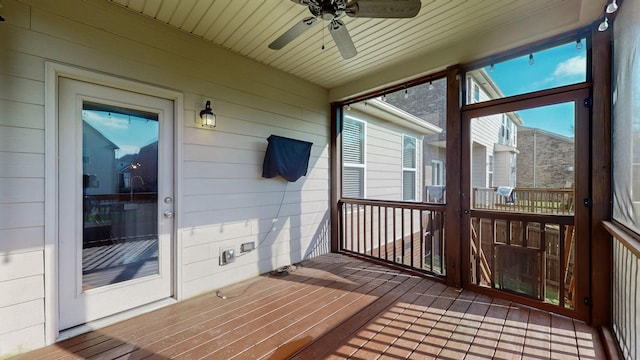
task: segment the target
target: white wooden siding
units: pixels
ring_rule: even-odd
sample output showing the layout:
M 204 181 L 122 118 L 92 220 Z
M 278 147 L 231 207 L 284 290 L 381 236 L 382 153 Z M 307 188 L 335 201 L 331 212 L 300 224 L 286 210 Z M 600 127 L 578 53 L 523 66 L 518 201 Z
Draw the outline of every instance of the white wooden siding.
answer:
M 510 179 L 511 171 L 511 157 L 514 155 L 510 152 L 496 152 L 494 159 L 494 186 L 515 186 L 515 184 L 512 184 Z
M 488 187 L 487 180 L 488 182 L 487 169 L 488 163 L 487 150 L 486 148 L 474 142 L 472 148 L 472 153 L 471 157 L 472 165 L 472 187 Z
M 9 332 L 4 334 L 0 334 L 0 354 L 13 354 L 31 349 L 37 348 L 41 346 L 41 344 L 45 342 L 45 332 L 44 325 L 41 323 L 36 325 L 27 327 Z M 33 309 L 37 312 L 42 312 L 38 309 Z M 20 344 L 20 347 L 16 347 L 16 344 Z
M 178 144 L 179 170 L 177 207 L 178 280 L 177 291 L 181 298 L 212 290 L 328 250 L 329 210 L 329 111 L 327 90 L 161 25 L 106 2 L 63 0 L 57 1 L 35 0 L 28 3 L 9 0 L 3 2 L 2 14 L 6 20 L 0 28 L 0 114 L 0 206 L 0 356 L 41 346 L 55 340 L 50 334 L 55 308 L 45 312 L 45 279 L 54 278 L 54 274 L 45 274 L 44 245 L 51 230 L 45 231 L 45 186 L 55 174 L 45 173 L 45 62 L 52 61 L 174 90 L 184 95 L 182 143 Z M 267 137 L 273 134 L 313 142 L 308 175 L 293 183 L 287 183 L 280 178 L 262 179 L 261 172 Z M 234 247 L 239 254 L 240 244 L 253 241 L 261 247 L 242 256 L 232 265 L 218 266 L 219 247 Z M 193 120 L 209 99 L 218 117 L 218 126 L 212 131 L 200 129 Z M 27 287 L 28 292 L 9 291 L 17 287 Z

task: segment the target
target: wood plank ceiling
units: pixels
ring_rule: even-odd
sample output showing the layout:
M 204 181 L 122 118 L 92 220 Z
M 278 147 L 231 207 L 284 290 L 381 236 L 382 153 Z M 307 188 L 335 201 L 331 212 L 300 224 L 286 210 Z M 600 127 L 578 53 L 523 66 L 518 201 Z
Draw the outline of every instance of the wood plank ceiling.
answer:
M 286 30 L 310 14 L 309 9 L 290 0 L 106 0 L 176 28 L 244 56 L 302 78 L 326 88 L 331 89 L 356 79 L 370 75 L 408 59 L 413 59 L 445 50 L 453 45 L 459 46 L 483 33 L 493 33 L 501 31 L 521 31 L 525 37 L 532 38 L 525 29 L 519 29 L 518 24 L 537 16 L 543 24 L 547 15 L 556 9 L 566 11 L 569 2 L 575 21 L 559 25 L 551 22 L 544 24 L 546 36 L 590 23 L 598 17 L 605 3 L 603 0 L 422 0 L 422 8 L 417 17 L 409 19 L 373 19 L 342 17 L 357 48 L 358 55 L 348 60 L 342 59 L 326 28 L 326 22 L 321 21 L 281 50 L 268 49 L 268 45 Z

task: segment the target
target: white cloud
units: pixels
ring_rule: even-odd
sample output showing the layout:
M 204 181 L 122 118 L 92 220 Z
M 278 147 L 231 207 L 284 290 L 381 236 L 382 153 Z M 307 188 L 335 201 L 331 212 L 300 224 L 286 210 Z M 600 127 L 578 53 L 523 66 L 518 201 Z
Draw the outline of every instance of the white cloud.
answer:
M 554 77 L 566 77 L 583 76 L 586 72 L 586 56 L 576 56 L 558 64 L 555 69 L 553 73 Z
M 538 81 L 533 83 L 532 87 L 538 89 L 566 85 L 575 83 L 577 81 L 584 81 L 586 73 L 586 56 L 576 56 L 557 64 L 552 74 Z
M 140 148 L 139 146 L 131 145 L 121 145 L 119 148 L 117 157 L 120 157 L 129 154 L 136 154 L 140 152 Z

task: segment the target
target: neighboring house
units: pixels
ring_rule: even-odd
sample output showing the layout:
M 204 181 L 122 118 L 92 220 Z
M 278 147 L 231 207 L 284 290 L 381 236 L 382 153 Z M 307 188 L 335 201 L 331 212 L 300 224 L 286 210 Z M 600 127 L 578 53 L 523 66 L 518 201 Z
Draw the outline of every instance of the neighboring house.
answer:
M 516 174 L 518 150 L 518 129 L 523 123 L 517 113 L 511 112 L 487 116 L 472 120 L 472 152 L 471 156 L 472 170 L 472 188 L 488 188 L 501 186 L 516 187 Z M 502 93 L 485 69 L 480 69 L 467 73 L 467 102 L 471 104 L 504 97 Z
M 108 139 L 87 122 L 83 122 L 82 134 L 83 138 L 83 158 L 82 156 L 83 167 L 86 171 L 83 175 L 83 180 L 84 194 L 89 195 L 103 194 L 117 192 L 117 188 L 118 180 L 116 176 L 116 165 L 115 152 L 119 147 Z
M 350 105 L 344 112 L 343 141 L 343 196 L 347 197 L 403 201 L 421 201 L 423 194 L 422 178 L 423 166 L 423 136 L 441 133 L 442 129 L 378 98 Z
M 555 189 L 571 187 L 574 180 L 574 139 L 539 129 L 521 126 L 519 130 L 518 150 L 520 151 L 517 170 L 517 187 L 526 188 L 544 188 Z

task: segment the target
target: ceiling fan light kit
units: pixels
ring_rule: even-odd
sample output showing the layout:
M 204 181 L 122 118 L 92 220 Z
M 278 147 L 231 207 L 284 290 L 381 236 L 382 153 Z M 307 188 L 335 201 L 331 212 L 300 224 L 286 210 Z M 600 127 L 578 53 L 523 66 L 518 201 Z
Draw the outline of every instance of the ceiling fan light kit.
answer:
M 338 18 L 346 14 L 350 17 L 373 18 L 390 18 L 394 19 L 415 17 L 419 13 L 421 6 L 421 0 L 356 0 L 349 2 L 345 0 L 290 0 L 296 3 L 308 7 L 312 15 L 295 24 L 270 44 L 269 48 L 276 50 L 281 49 L 299 36 L 321 19 L 329 22 L 328 29 L 343 59 L 349 59 L 357 55 L 357 50 L 344 22 Z

